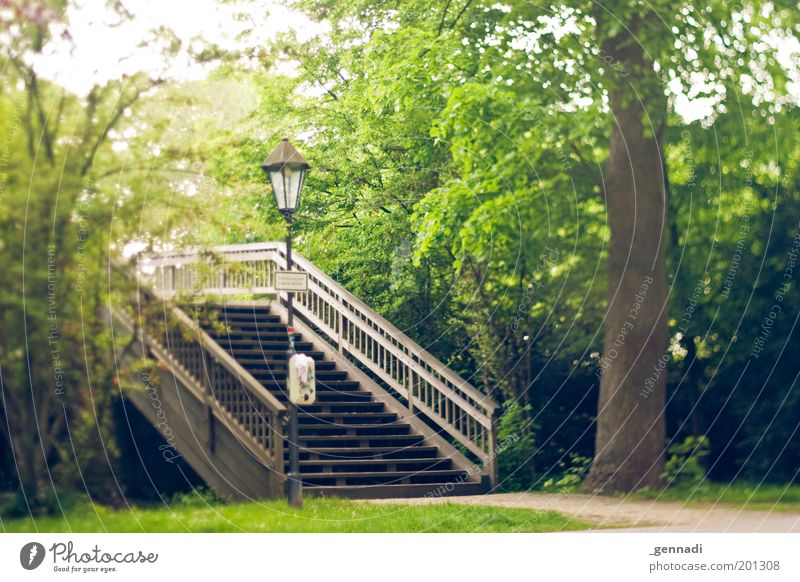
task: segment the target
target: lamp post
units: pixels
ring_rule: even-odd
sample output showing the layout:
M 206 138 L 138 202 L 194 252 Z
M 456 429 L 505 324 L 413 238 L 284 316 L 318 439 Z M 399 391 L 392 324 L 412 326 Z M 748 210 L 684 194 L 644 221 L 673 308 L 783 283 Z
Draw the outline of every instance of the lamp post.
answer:
M 269 178 L 278 209 L 283 215 L 287 223 L 286 256 L 287 272 L 292 269 L 292 218 L 299 205 L 300 196 L 306 174 L 310 167 L 303 157 L 285 137 L 262 164 L 262 168 Z M 302 487 L 299 464 L 297 406 L 289 400 L 289 452 L 288 501 L 291 506 L 299 508 L 302 504 Z M 287 290 L 287 332 L 289 340 L 289 347 L 287 353 L 287 383 L 289 359 L 294 353 L 293 331 L 293 293 Z

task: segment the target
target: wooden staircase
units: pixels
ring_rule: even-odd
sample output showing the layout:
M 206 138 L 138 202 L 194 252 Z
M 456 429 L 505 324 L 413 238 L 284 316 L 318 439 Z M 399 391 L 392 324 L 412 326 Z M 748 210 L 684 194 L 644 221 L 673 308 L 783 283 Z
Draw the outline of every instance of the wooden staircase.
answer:
M 452 457 L 443 455 L 440 448 L 427 442 L 424 436 L 396 412 L 391 411 L 369 389 L 353 378 L 299 333 L 294 333 L 295 349 L 316 360 L 317 382 L 317 402 L 301 408 L 298 415 L 299 427 L 300 471 L 305 492 L 312 494 L 345 497 L 400 497 L 430 495 L 469 495 L 485 491 L 478 472 L 470 474 L 469 467 L 457 467 Z M 281 402 L 286 404 L 286 364 L 289 345 L 286 324 L 266 306 L 227 306 L 223 304 L 198 309 L 198 318 L 206 332 Z M 288 463 L 288 442 L 283 452 Z
M 286 386 L 289 339 L 287 331 L 287 293 L 275 289 L 275 273 L 287 267 L 284 243 L 259 243 L 169 252 L 139 257 L 135 269 L 137 291 L 110 310 L 114 320 L 134 335 L 137 355 L 156 365 L 147 377 L 127 376 L 127 397 L 214 490 L 222 496 L 243 499 L 283 496 L 288 466 Z M 294 294 L 294 348 L 316 360 L 318 402 L 299 411 L 300 476 L 307 494 L 362 498 L 477 494 L 491 489 L 497 482 L 496 420 L 499 406 L 299 254 L 294 254 L 293 271 L 307 273 L 309 290 Z M 125 278 L 131 274 L 127 265 L 116 266 Z

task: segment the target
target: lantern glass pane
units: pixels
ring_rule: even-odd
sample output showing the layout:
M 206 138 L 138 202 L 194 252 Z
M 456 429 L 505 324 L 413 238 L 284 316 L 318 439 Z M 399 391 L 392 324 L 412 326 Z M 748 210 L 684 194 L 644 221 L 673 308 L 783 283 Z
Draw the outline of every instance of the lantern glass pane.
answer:
M 296 210 L 298 206 L 301 187 L 302 187 L 303 178 L 305 171 L 299 168 L 293 169 L 287 166 L 284 170 L 284 181 L 287 197 L 287 207 L 291 210 Z
M 285 192 L 284 183 L 282 172 L 278 171 L 269 171 L 270 180 L 277 206 L 280 211 L 286 210 L 287 201 Z

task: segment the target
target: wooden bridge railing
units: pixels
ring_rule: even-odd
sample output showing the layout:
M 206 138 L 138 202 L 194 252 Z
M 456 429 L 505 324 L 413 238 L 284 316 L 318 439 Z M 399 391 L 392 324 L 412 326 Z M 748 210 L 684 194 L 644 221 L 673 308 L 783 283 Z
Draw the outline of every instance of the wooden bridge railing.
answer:
M 293 253 L 293 270 L 308 273 L 309 291 L 295 294 L 295 310 L 305 320 L 319 329 L 340 352 L 360 364 L 403 399 L 410 410 L 424 414 L 480 459 L 484 473 L 494 485 L 497 478 L 495 419 L 499 407 L 492 398 L 482 393 L 360 300 L 299 254 Z M 187 294 L 242 295 L 275 294 L 275 272 L 286 268 L 286 244 L 275 242 L 215 247 L 209 251 L 187 250 L 142 256 L 139 263 L 140 276 L 145 278 L 156 292 L 165 298 Z M 285 301 L 286 293 L 280 293 L 281 299 Z
M 114 314 L 132 329 L 139 330 L 141 340 L 152 354 L 178 376 L 188 375 L 187 382 L 202 392 L 202 396 L 208 406 L 213 407 L 225 418 L 229 429 L 238 434 L 254 455 L 279 475 L 284 475 L 284 432 L 287 410 L 283 404 L 203 330 L 199 323 L 178 306 L 169 306 L 166 311 L 158 311 L 158 317 L 141 317 L 138 321 L 116 309 Z M 145 305 L 154 299 L 148 284 L 151 280 L 140 273 L 138 275 L 141 282 L 139 302 Z

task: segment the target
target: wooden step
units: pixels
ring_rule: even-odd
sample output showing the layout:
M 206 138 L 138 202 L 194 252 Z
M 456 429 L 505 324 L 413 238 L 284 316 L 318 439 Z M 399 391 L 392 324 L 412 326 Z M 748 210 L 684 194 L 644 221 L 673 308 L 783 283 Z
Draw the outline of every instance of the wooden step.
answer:
M 285 380 L 287 375 L 286 370 L 268 370 L 260 369 L 256 370 L 252 369 L 248 369 L 248 372 L 258 379 L 275 380 Z M 321 381 L 345 381 L 348 373 L 334 370 L 318 370 L 316 373 L 316 378 L 318 383 Z
M 410 431 L 410 425 L 402 422 L 395 422 L 378 425 L 365 424 L 337 425 L 328 424 L 312 425 L 300 424 L 298 428 L 300 439 L 312 436 L 351 436 L 355 437 L 379 435 L 407 435 Z
M 317 394 L 324 392 L 332 392 L 341 393 L 358 391 L 359 386 L 359 382 L 344 380 L 345 381 L 336 380 L 326 381 L 318 380 L 316 384 L 316 390 Z M 284 392 L 286 388 L 286 380 L 270 380 L 259 378 L 260 383 L 267 389 L 271 391 L 277 391 Z
M 467 482 L 468 476 L 465 471 L 456 469 L 447 469 L 443 470 L 432 469 L 417 472 L 413 471 L 343 472 L 334 472 L 307 474 L 300 474 L 304 486 L 347 485 L 375 485 L 444 483 L 461 479 Z
M 298 415 L 299 426 L 315 425 L 320 424 L 328 424 L 342 426 L 350 426 L 358 424 L 381 425 L 395 423 L 398 419 L 397 414 L 389 412 L 374 412 L 324 413 L 300 412 Z
M 254 338 L 256 342 L 258 338 L 267 339 L 271 341 L 288 341 L 288 335 L 285 329 L 282 331 L 254 331 L 256 330 L 247 331 L 235 329 L 231 329 L 223 332 L 215 330 L 205 330 L 211 337 L 219 342 L 227 338 L 234 339 L 239 339 Z M 295 341 L 301 340 L 301 334 L 297 332 L 292 334 Z
M 341 447 L 346 448 L 381 446 L 390 446 L 396 448 L 405 446 L 410 447 L 424 442 L 424 438 L 418 434 L 407 434 L 403 435 L 368 435 L 358 436 L 336 435 L 299 435 L 298 442 L 302 449 L 313 451 L 318 447 L 335 448 Z
M 274 360 L 279 361 L 285 361 L 287 358 L 287 350 L 268 350 L 255 348 L 238 348 L 231 351 L 232 355 L 238 360 L 248 360 L 257 359 L 270 361 Z M 316 360 L 322 360 L 324 357 L 324 351 L 311 351 L 301 352 L 310 357 Z
M 246 348 L 261 349 L 273 351 L 279 351 L 288 349 L 289 344 L 288 340 L 284 341 L 276 340 L 272 338 L 268 339 L 256 337 L 250 338 L 227 338 L 227 337 L 217 342 L 227 348 L 233 347 L 234 349 L 241 348 Z M 301 352 L 305 350 L 313 350 L 313 346 L 312 342 L 304 341 L 295 341 L 294 346 L 296 351 Z
M 219 312 L 236 313 L 246 313 L 250 314 L 254 313 L 263 314 L 271 314 L 271 306 L 254 304 L 250 305 L 232 305 L 224 303 L 217 303 L 215 304 L 209 303 L 198 305 L 189 305 L 186 309 L 195 309 Z
M 377 486 L 369 485 L 334 486 L 304 486 L 304 494 L 311 496 L 330 497 L 356 499 L 378 499 L 434 497 L 478 495 L 486 493 L 488 489 L 479 482 L 467 482 L 400 485 L 394 484 Z
M 287 330 L 287 325 L 284 323 L 252 322 L 254 321 L 244 322 L 228 321 L 227 325 L 236 331 L 245 332 L 281 332 L 285 333 Z
M 201 314 L 198 319 L 201 324 L 207 325 L 219 322 L 232 327 L 245 326 L 283 326 L 285 329 L 285 323 L 282 322 L 279 316 L 271 315 L 259 315 L 254 318 L 252 314 L 248 315 L 240 314 L 229 314 L 219 313 L 215 319 L 209 319 L 208 316 Z
M 370 402 L 373 400 L 373 396 L 370 392 L 354 390 L 318 390 L 316 396 L 316 404 L 334 402 L 346 402 L 359 401 Z M 281 401 L 284 402 L 288 400 L 287 395 L 283 392 L 278 393 L 277 391 L 272 393 Z
M 384 403 L 377 401 L 345 401 L 341 402 L 320 402 L 310 405 L 301 407 L 299 412 L 307 412 L 312 414 L 325 413 L 350 412 L 379 412 L 383 411 L 385 407 Z
M 311 449 L 300 447 L 300 459 L 322 459 L 326 458 L 337 459 L 385 459 L 398 458 L 409 459 L 413 458 L 418 459 L 435 458 L 439 450 L 434 446 L 413 445 L 401 447 L 387 447 L 383 446 L 363 447 L 322 447 Z M 283 456 L 288 460 L 290 454 L 286 449 Z
M 277 371 L 286 372 L 287 364 L 287 360 L 275 361 L 260 360 L 246 360 L 239 363 L 251 373 L 257 371 Z M 334 362 L 327 359 L 322 361 L 315 361 L 315 367 L 317 372 L 326 371 L 338 371 Z
M 407 471 L 448 470 L 452 465 L 452 460 L 447 458 L 426 458 L 421 459 L 329 459 L 301 460 L 299 464 L 302 475 L 314 475 L 319 473 L 356 472 L 386 472 Z
M 281 318 L 277 315 L 273 315 L 263 312 L 244 312 L 228 310 L 221 310 L 217 312 L 217 320 L 220 321 L 238 323 L 271 324 L 275 325 L 282 324 Z

